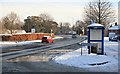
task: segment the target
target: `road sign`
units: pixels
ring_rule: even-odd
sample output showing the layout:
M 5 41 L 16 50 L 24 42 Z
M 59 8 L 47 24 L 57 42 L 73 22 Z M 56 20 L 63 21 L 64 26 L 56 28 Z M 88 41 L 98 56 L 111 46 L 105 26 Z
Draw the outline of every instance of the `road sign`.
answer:
M 97 46 L 97 43 L 80 43 L 81 49 L 81 57 L 82 55 L 82 46 Z
M 81 46 L 97 46 L 97 43 L 81 43 Z

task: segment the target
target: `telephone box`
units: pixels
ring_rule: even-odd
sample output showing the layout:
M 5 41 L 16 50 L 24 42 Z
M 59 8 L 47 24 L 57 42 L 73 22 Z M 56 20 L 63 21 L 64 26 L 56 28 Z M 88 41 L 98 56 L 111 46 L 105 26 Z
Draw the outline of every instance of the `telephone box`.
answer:
M 98 45 L 96 46 L 88 46 L 88 54 L 93 53 L 99 54 L 103 55 L 104 53 L 104 26 L 100 24 L 94 23 L 92 25 L 91 23 L 88 27 L 88 43 L 95 43 Z

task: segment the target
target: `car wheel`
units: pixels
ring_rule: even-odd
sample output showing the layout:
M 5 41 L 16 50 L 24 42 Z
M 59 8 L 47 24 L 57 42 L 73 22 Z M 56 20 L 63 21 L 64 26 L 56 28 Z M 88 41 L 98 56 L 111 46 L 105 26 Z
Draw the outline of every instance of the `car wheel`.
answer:
M 48 40 L 47 43 L 50 43 Z

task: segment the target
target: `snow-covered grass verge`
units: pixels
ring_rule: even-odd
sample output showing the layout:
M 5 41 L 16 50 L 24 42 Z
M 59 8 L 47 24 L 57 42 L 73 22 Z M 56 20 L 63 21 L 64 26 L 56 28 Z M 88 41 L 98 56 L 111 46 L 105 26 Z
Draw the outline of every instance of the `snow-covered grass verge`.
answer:
M 0 44 L 12 44 L 10 45 L 15 44 L 27 44 L 35 42 L 41 42 L 41 40 L 34 40 L 30 41 L 1 41 Z
M 110 42 L 109 43 L 108 38 L 105 37 L 105 51 L 106 55 L 100 55 L 92 54 L 88 54 L 88 50 L 87 47 L 83 47 L 82 50 L 83 48 L 83 54 L 81 57 L 81 49 L 76 50 L 72 52 L 70 52 L 60 56 L 57 56 L 54 58 L 53 59 L 56 63 L 63 64 L 70 66 L 78 67 L 83 68 L 92 72 L 118 72 L 118 42 Z
M 41 40 L 35 40 L 31 41 L 19 41 L 21 42 L 15 41 L 1 41 L 0 44 L 0 50 L 2 50 L 2 48 L 15 46 L 20 45 L 33 44 L 31 43 L 37 42 L 41 42 Z

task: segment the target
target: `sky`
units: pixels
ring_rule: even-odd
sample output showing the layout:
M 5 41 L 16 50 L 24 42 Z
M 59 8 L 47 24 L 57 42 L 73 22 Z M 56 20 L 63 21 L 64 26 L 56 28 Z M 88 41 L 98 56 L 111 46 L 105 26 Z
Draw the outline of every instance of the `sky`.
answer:
M 54 21 L 58 22 L 56 23 L 65 22 L 69 22 L 70 24 L 74 24 L 76 20 L 82 20 L 84 15 L 83 16 L 84 12 L 84 8 L 87 4 L 89 1 L 93 1 L 91 0 L 0 0 L 0 9 L 3 9 L 1 10 L 0 11 L 0 18 L 4 17 L 5 16 L 11 12 L 13 11 L 13 12 L 17 13 L 17 14 L 21 20 L 22 21 L 24 21 L 25 18 L 27 18 L 27 16 L 37 16 L 41 14 L 42 13 L 46 13 L 50 15 L 50 16 L 54 18 Z M 113 7 L 115 10 L 115 12 L 117 12 L 118 6 L 118 1 L 120 0 L 107 0 L 113 3 Z

